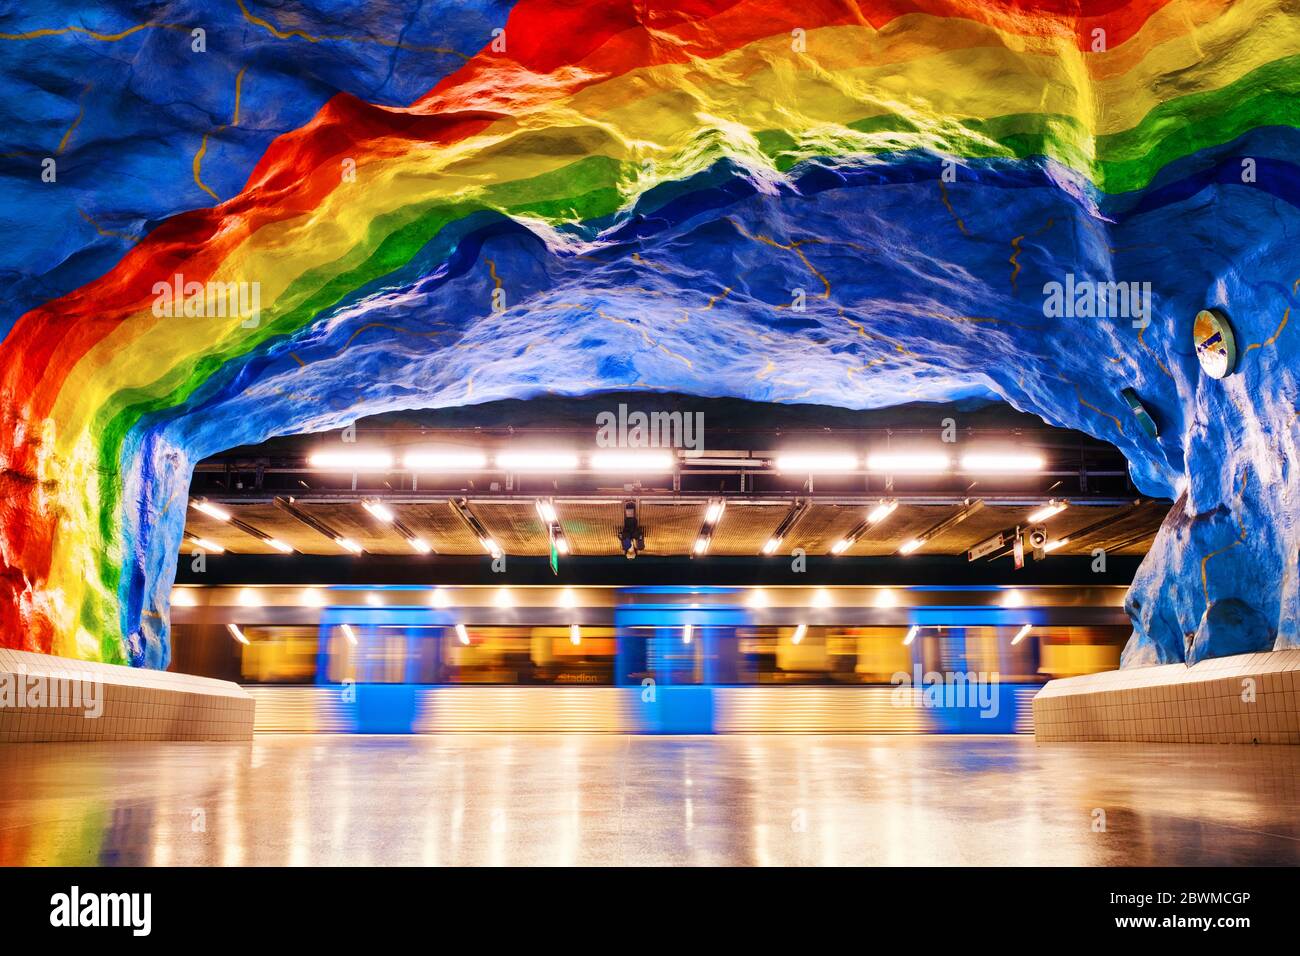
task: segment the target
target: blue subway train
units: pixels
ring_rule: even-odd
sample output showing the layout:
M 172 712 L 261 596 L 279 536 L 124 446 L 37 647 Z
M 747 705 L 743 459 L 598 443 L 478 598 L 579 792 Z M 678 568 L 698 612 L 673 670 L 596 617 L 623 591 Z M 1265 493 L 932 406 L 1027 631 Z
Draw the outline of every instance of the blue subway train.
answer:
M 174 669 L 237 681 L 257 699 L 259 732 L 419 733 L 485 731 L 668 733 L 812 732 L 819 733 L 1008 733 L 1032 731 L 1030 700 L 1047 679 L 1114 668 L 1128 631 L 1120 587 L 957 588 L 929 587 L 313 587 L 244 587 L 178 587 L 173 593 Z

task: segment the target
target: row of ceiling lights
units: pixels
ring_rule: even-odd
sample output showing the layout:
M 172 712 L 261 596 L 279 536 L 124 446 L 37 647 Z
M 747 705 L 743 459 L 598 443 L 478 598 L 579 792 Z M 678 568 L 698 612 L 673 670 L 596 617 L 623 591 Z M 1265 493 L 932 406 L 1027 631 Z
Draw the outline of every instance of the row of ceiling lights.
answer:
M 885 499 L 870 511 L 862 522 L 832 546 L 831 553 L 837 555 L 844 553 L 870 528 L 880 523 L 898 508 L 896 499 Z M 415 552 L 427 555 L 433 550 L 426 540 L 406 529 L 387 505 L 377 500 L 362 501 L 363 507 L 378 521 L 398 528 Z M 692 546 L 693 555 L 707 554 L 714 533 L 726 507 L 725 499 L 715 498 L 708 503 L 700 533 Z M 540 498 L 536 503 L 537 514 L 555 541 L 557 552 L 561 555 L 569 555 L 570 549 L 553 500 Z M 1054 500 L 1029 514 L 1026 520 L 1031 523 L 1040 523 L 1065 510 L 1069 502 Z M 230 512 L 208 501 L 196 501 L 191 503 L 195 509 L 217 520 L 228 523 L 236 520 Z M 291 546 L 237 521 L 241 527 L 282 553 L 294 553 Z M 905 556 L 919 550 L 932 535 L 932 531 L 910 539 L 899 548 L 899 553 Z M 779 530 L 765 542 L 762 551 L 765 556 L 775 554 L 785 537 Z M 479 537 L 480 545 L 494 558 L 501 554 L 501 550 L 494 540 L 484 532 Z M 354 554 L 362 553 L 362 547 L 351 539 L 341 536 L 334 539 L 339 546 Z M 214 553 L 223 553 L 224 547 L 205 538 L 195 537 L 194 544 Z M 1068 543 L 1069 538 L 1048 541 L 1045 550 L 1052 551 Z
M 945 452 L 934 450 L 872 452 L 864 458 L 850 452 L 835 451 L 779 454 L 771 461 L 778 472 L 803 475 L 846 473 L 864 470 L 884 474 L 942 474 L 952 471 L 956 463 L 960 472 L 974 474 L 1021 474 L 1041 472 L 1046 466 L 1041 453 L 1019 450 L 987 450 L 966 452 L 957 459 Z M 617 450 L 593 452 L 585 456 L 588 470 L 616 473 L 640 472 L 665 473 L 673 470 L 678 458 L 672 450 Z M 498 452 L 493 459 L 496 470 L 515 472 L 563 473 L 580 470 L 583 458 L 575 452 L 536 449 Z M 488 457 L 481 452 L 457 450 L 413 450 L 402 455 L 402 468 L 417 473 L 455 473 L 488 469 Z M 397 468 L 397 458 L 393 453 L 377 449 L 315 452 L 308 457 L 310 467 L 347 473 L 386 472 Z M 695 458 L 700 464 L 709 464 L 708 458 Z M 762 465 L 767 459 L 753 459 L 754 465 Z
M 882 522 L 898 508 L 897 499 L 884 499 L 868 513 L 863 521 L 834 544 L 831 549 L 832 555 L 839 555 L 851 548 L 866 531 Z M 951 517 L 918 536 L 911 538 L 900 546 L 898 553 L 905 556 L 918 550 L 952 521 Z M 1038 524 L 1063 511 L 1069 506 L 1067 501 L 1052 499 L 1049 503 L 1025 516 L 1028 523 Z M 762 549 L 763 554 L 770 555 L 776 553 L 784 537 L 779 531 L 766 541 Z M 1048 541 L 1043 550 L 1052 551 L 1068 543 L 1069 538 Z M 958 515 L 964 517 L 968 511 L 959 511 Z

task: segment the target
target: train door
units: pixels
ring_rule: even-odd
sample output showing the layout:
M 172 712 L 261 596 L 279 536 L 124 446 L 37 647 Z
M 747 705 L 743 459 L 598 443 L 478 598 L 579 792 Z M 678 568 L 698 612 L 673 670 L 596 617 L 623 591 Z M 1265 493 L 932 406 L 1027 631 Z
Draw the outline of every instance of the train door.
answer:
M 412 733 L 418 716 L 422 688 L 439 680 L 444 635 L 454 624 L 447 612 L 419 606 L 359 607 L 333 606 L 323 609 L 320 622 L 318 683 L 339 687 L 340 710 L 352 733 Z
M 622 685 L 641 689 L 633 705 L 640 731 L 652 733 L 713 733 L 715 687 L 739 682 L 741 670 L 741 655 L 738 631 L 751 621 L 746 608 L 721 601 L 721 595 L 734 593 L 735 589 L 678 587 L 629 588 L 622 591 L 614 613 L 617 639 L 616 680 Z

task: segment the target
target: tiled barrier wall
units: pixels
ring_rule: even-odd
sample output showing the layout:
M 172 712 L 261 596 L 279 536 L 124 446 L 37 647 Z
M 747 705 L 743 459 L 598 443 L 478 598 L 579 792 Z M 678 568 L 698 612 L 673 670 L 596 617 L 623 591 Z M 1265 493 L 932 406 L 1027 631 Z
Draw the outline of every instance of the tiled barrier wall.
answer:
M 252 739 L 255 701 L 234 683 L 201 677 L 74 660 L 20 651 L 0 649 L 0 742 L 109 741 L 136 740 L 203 740 L 226 741 Z
M 987 718 L 926 707 L 915 690 L 898 696 L 893 687 L 658 687 L 651 702 L 640 687 L 562 687 L 359 685 L 345 691 L 340 686 L 245 687 L 257 703 L 255 730 L 262 732 L 454 733 L 459 732 L 717 733 L 855 733 L 1032 732 L 1032 699 L 1037 686 L 1003 686 L 996 714 Z
M 1206 660 L 1191 666 L 1178 664 L 1114 671 L 1050 681 L 1033 701 L 1035 735 L 1039 741 L 1107 741 L 1233 743 L 1300 743 L 1300 648 Z

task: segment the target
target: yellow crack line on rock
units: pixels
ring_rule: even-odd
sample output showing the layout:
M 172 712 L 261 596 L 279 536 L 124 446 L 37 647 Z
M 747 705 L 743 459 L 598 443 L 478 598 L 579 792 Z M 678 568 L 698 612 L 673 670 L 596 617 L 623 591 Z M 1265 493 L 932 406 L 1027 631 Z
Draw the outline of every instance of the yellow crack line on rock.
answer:
M 646 259 L 638 253 L 633 252 L 630 258 L 635 262 L 644 265 L 661 273 L 666 274 L 671 271 L 666 267 L 652 262 Z
M 149 22 L 134 26 L 115 34 L 105 34 L 75 25 L 59 28 L 45 28 L 20 34 L 0 33 L 0 40 L 23 41 L 72 33 L 83 35 L 91 39 L 104 42 L 116 42 L 146 29 L 163 29 L 189 31 L 189 27 L 179 24 Z
M 654 341 L 645 328 L 629 320 L 609 315 L 602 310 L 596 309 L 597 314 L 608 321 L 627 326 L 639 332 L 646 344 L 653 348 L 656 348 L 673 358 L 682 362 L 693 371 L 693 365 L 689 359 L 670 350 L 665 346 Z
M 336 35 L 312 35 L 300 30 L 283 30 L 270 21 L 255 15 L 250 11 L 243 0 L 236 0 L 245 20 L 269 33 L 277 39 L 301 39 L 311 43 L 332 42 L 367 43 L 394 49 L 425 53 L 435 53 L 455 56 L 466 62 L 471 58 L 458 50 L 444 47 L 411 45 L 375 37 Z
M 332 361 L 343 356 L 359 336 L 366 331 L 378 328 L 412 336 L 429 338 L 441 335 L 447 334 L 449 330 L 445 330 L 426 332 L 384 323 L 369 323 L 356 329 L 337 353 L 325 360 Z M 306 362 L 295 352 L 288 352 L 289 356 L 304 369 L 308 367 Z
M 72 135 L 79 126 L 83 119 L 85 114 L 85 96 L 89 91 L 93 84 L 88 84 L 83 90 L 79 98 L 79 103 L 80 107 L 78 115 L 62 137 L 54 155 L 61 155 L 65 150 Z
M 1247 532 L 1241 519 L 1233 511 L 1233 516 L 1237 523 L 1240 530 L 1238 538 L 1226 546 L 1206 555 L 1201 561 L 1201 573 L 1204 597 L 1208 609 L 1211 602 L 1208 591 L 1208 579 L 1207 566 L 1209 560 L 1241 544 L 1246 540 Z M 1241 484 L 1236 496 L 1239 507 L 1244 493 L 1246 482 L 1249 476 L 1249 465 L 1245 465 L 1243 469 Z
M 821 299 L 829 299 L 831 292 L 831 284 L 825 276 L 815 268 L 799 247 L 808 242 L 819 244 L 815 241 L 804 241 L 796 240 L 787 245 L 778 242 L 770 237 L 760 234 L 753 234 L 746 230 L 743 225 L 730 217 L 725 218 L 744 236 L 752 241 L 760 242 L 781 250 L 791 252 L 798 256 L 808 270 L 823 283 L 824 289 Z
M 1124 428 L 1120 419 L 1113 415 L 1086 401 L 1083 397 L 1080 389 L 1077 383 L 1075 385 L 1076 395 L 1080 404 L 1115 422 L 1118 430 L 1121 434 L 1124 434 Z
M 1144 334 L 1150 323 L 1139 329 L 1138 339 L 1139 343 L 1155 360 L 1159 368 L 1169 377 L 1173 379 L 1174 377 L 1168 368 L 1157 354 L 1145 341 Z
M 98 223 L 83 210 L 77 210 L 82 218 L 95 229 L 98 234 L 106 237 L 119 238 L 134 243 L 139 241 L 139 237 L 102 228 Z
M 945 183 L 940 179 L 938 183 L 943 203 L 957 225 L 962 234 L 969 236 L 969 233 L 963 221 L 956 212 L 949 198 Z
M 201 167 L 203 158 L 206 153 L 209 136 L 220 133 L 229 128 L 238 126 L 240 115 L 240 108 L 242 93 L 242 83 L 247 67 L 242 67 L 236 77 L 233 117 L 231 123 L 220 126 L 203 136 L 200 146 L 193 160 L 193 175 L 195 183 L 215 200 L 221 202 L 216 193 L 203 182 L 201 176 Z
M 1026 238 L 1028 234 L 1022 234 L 1010 240 L 1014 251 L 1008 261 L 1014 266 L 1010 280 L 1013 291 L 1018 291 L 1017 278 L 1021 268 L 1018 258 L 1022 250 L 1020 243 Z M 1054 217 L 1049 217 L 1046 224 L 1032 234 L 1037 236 L 1051 229 L 1054 224 Z
M 731 287 L 724 287 L 724 291 L 720 294 L 710 296 L 705 306 L 700 309 L 701 312 L 710 311 L 718 301 L 728 296 L 732 290 Z M 685 308 L 678 309 L 683 313 L 683 318 L 679 320 L 673 320 L 678 324 L 685 324 L 690 321 L 691 311 Z
M 1275 343 L 1287 324 L 1289 319 L 1290 310 L 1289 306 L 1285 311 L 1280 323 L 1273 335 L 1261 343 L 1252 343 L 1246 346 L 1243 351 L 1243 355 L 1251 350 L 1267 346 L 1271 346 Z

